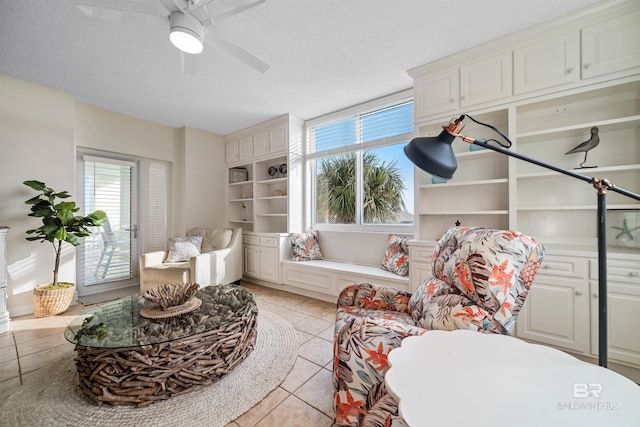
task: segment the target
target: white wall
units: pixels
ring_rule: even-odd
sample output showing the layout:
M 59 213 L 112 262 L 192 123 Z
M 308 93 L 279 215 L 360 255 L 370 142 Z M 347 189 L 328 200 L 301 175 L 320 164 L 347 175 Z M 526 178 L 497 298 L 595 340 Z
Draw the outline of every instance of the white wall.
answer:
M 32 312 L 31 293 L 33 287 L 52 281 L 54 253 L 50 245 L 25 241 L 25 230 L 39 226 L 38 220 L 27 216 L 29 208 L 23 203 L 35 193 L 21 183 L 26 180 L 37 179 L 60 191 L 66 190 L 75 195 L 75 158 L 77 146 L 168 161 L 172 163 L 172 190 L 170 235 L 180 235 L 188 228 L 195 225 L 216 226 L 225 216 L 224 190 L 224 137 L 191 128 L 177 129 L 138 119 L 80 103 L 70 94 L 9 77 L 0 74 L 0 225 L 12 227 L 8 234 L 9 294 L 7 302 L 11 317 Z M 67 244 L 61 262 L 60 280 L 75 281 L 75 249 Z
M 226 198 L 226 168 L 224 148 L 226 143 L 224 137 L 200 130 L 191 128 L 183 128 L 185 137 L 184 152 L 185 184 L 184 199 L 184 222 L 186 229 L 197 227 L 226 227 L 227 223 L 225 213 L 227 205 Z M 211 146 L 222 147 L 222 151 L 216 151 L 217 155 L 211 156 Z

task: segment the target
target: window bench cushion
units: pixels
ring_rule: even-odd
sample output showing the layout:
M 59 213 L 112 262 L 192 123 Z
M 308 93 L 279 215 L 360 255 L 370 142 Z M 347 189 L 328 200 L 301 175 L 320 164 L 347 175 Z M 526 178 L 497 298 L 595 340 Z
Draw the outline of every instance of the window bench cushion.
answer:
M 376 266 L 327 260 L 292 261 L 284 260 L 282 264 L 282 280 L 284 284 L 325 294 L 337 296 L 344 287 L 351 283 L 358 282 L 369 282 L 391 287 L 400 290 L 409 290 L 409 276 L 399 276 Z

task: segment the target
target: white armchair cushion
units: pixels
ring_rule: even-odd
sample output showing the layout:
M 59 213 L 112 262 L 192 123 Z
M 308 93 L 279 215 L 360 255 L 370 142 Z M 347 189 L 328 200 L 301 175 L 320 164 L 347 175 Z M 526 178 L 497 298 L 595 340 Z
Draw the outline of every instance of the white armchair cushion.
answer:
M 195 228 L 188 231 L 188 235 L 193 236 L 198 235 L 202 237 L 201 252 L 204 253 L 214 251 L 220 249 L 229 247 L 233 233 L 233 230 L 220 228 L 220 229 Z
M 189 237 L 173 238 L 169 239 L 169 249 L 165 263 L 171 263 L 188 261 L 193 256 L 198 256 L 201 252 L 202 240 L 202 236 L 187 236 Z

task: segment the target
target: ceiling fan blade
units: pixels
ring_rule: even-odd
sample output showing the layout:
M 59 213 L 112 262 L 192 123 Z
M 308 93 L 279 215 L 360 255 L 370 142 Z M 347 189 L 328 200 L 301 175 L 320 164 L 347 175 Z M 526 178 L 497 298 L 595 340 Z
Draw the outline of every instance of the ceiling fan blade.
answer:
M 164 24 L 167 22 L 167 18 L 162 16 L 141 12 L 118 9 L 104 7 L 100 6 L 90 5 L 78 2 L 74 2 L 76 7 L 84 14 L 90 17 L 94 18 L 135 23 L 139 24 L 142 22 L 152 24 L 156 24 L 160 23 Z
M 180 53 L 182 72 L 193 75 L 197 74 L 197 54 L 189 54 L 182 51 Z
M 217 45 L 222 50 L 231 56 L 246 64 L 264 74 L 270 67 L 269 65 L 240 47 L 218 36 L 213 36 L 208 39 Z
M 230 10 L 216 15 L 214 15 L 205 19 L 201 19 L 205 27 L 214 23 L 216 23 L 250 9 L 261 4 L 265 2 L 265 0 L 257 0 L 253 2 Z M 206 5 L 202 7 L 206 7 Z
M 124 11 L 97 6 L 78 3 L 76 1 L 75 5 L 81 12 L 87 16 L 94 18 L 113 20 L 120 21 L 124 19 Z
M 185 11 L 185 3 L 184 1 L 176 0 L 158 0 L 167 11 L 169 13 L 179 10 L 184 13 Z

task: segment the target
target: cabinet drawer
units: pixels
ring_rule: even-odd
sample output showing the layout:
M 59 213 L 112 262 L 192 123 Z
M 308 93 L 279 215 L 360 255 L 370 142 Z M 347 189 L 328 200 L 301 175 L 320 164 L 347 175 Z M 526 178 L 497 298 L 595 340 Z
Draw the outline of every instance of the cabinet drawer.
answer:
M 585 278 L 587 274 L 587 260 L 582 258 L 569 257 L 554 255 L 548 255 L 543 258 L 543 261 L 537 275 L 544 276 L 554 276 L 574 278 Z
M 248 235 L 244 235 L 243 238 L 243 243 L 246 244 L 255 245 L 259 245 L 260 241 L 260 237 L 258 236 Z
M 607 276 L 609 280 L 638 284 L 640 284 L 640 265 L 637 261 L 615 260 L 608 259 L 607 264 Z M 590 279 L 598 279 L 598 260 L 590 260 Z
M 434 249 L 433 247 L 414 247 L 410 249 L 410 258 L 412 261 L 423 262 L 429 264 L 431 263 Z
M 278 239 L 274 237 L 270 237 L 262 236 L 259 238 L 261 246 L 270 247 L 277 247 L 278 245 Z

